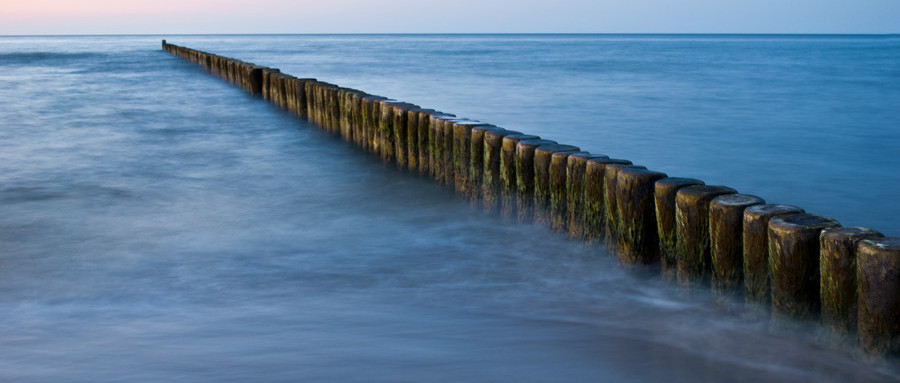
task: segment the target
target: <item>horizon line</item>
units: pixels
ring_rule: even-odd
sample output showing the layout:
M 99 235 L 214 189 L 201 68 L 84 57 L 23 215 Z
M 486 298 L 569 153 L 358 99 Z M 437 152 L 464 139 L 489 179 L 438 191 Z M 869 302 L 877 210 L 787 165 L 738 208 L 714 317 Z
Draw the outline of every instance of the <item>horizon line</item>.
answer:
M 692 36 L 726 36 L 730 35 L 745 36 L 900 36 L 900 32 L 892 33 L 839 33 L 835 32 L 823 33 L 808 32 L 790 33 L 766 32 L 324 32 L 320 33 L 298 32 L 283 33 L 273 32 L 255 32 L 253 33 L 119 33 L 107 34 L 103 33 L 71 34 L 0 34 L 0 37 L 62 37 L 69 36 L 73 37 L 86 36 L 245 36 L 249 35 L 264 36 L 305 35 L 311 36 L 360 35 L 400 35 L 417 36 L 440 35 L 623 35 L 646 36 L 671 35 Z

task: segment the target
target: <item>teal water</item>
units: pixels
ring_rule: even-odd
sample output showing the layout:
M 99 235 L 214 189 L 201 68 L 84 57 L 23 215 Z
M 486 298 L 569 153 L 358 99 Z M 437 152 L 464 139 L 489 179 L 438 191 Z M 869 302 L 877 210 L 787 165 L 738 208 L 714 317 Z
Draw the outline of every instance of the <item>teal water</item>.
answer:
M 253 62 L 527 132 L 638 163 L 674 176 L 694 177 L 841 220 L 898 236 L 900 123 L 900 38 L 893 36 L 631 36 L 604 35 L 436 36 L 138 36 L 0 37 L 0 326 L 0 380 L 9 381 L 697 381 L 897 381 L 896 365 L 865 365 L 852 351 L 820 342 L 815 326 L 788 332 L 742 316 L 735 302 L 721 302 L 702 292 L 693 295 L 621 271 L 601 249 L 586 247 L 532 225 L 510 225 L 473 208 L 430 182 L 398 172 L 159 49 L 159 39 Z

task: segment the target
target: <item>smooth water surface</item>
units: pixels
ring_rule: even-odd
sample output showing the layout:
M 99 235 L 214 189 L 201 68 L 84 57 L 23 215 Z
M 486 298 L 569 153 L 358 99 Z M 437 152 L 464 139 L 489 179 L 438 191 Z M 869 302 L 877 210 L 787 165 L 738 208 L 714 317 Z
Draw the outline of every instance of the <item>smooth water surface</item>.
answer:
M 891 37 L 730 36 L 143 36 L 135 37 L 0 37 L 0 318 L 0 380 L 33 382 L 204 381 L 379 381 L 756 382 L 767 381 L 878 382 L 898 380 L 897 366 L 861 363 L 853 352 L 818 340 L 817 328 L 771 329 L 767 321 L 745 317 L 735 301 L 684 291 L 619 269 L 602 249 L 582 245 L 538 226 L 512 224 L 479 211 L 439 186 L 396 170 L 159 49 L 159 39 L 249 61 L 521 130 L 633 161 L 675 176 L 692 176 L 839 219 L 897 236 L 900 132 L 900 39 Z

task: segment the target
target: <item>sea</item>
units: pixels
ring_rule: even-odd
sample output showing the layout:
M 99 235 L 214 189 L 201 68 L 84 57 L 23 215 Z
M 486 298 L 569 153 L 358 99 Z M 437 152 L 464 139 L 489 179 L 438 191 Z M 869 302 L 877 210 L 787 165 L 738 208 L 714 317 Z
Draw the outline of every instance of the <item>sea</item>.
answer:
M 746 315 L 740 299 L 676 287 L 655 277 L 622 270 L 603 247 L 569 239 L 542 226 L 512 222 L 474 207 L 445 188 L 391 166 L 160 49 L 160 40 L 223 55 L 524 132 L 643 165 L 671 176 L 697 178 L 835 219 L 845 226 L 861 226 L 900 237 L 900 35 L 605 35 L 254 35 L 0 36 L 0 382 L 898 382 L 898 362 L 863 358 L 854 347 L 833 340 L 814 324 L 775 326 L 764 318 Z

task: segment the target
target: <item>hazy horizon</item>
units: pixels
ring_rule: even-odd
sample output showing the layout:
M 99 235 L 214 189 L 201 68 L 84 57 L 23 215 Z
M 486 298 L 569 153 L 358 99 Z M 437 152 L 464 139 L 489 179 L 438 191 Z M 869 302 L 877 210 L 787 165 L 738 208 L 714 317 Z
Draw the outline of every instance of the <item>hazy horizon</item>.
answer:
M 763 0 L 751 3 L 725 3 L 708 0 L 685 0 L 675 3 L 658 0 L 638 0 L 625 3 L 606 1 L 560 0 L 551 5 L 533 0 L 524 0 L 513 3 L 502 0 L 463 0 L 450 3 L 429 1 L 391 0 L 375 3 L 359 0 L 312 1 L 260 0 L 250 5 L 232 0 L 168 0 L 119 2 L 107 0 L 73 2 L 60 0 L 37 0 L 26 3 L 0 0 L 0 35 L 79 35 L 236 34 L 445 34 L 450 33 L 507 34 L 583 33 L 619 34 L 900 34 L 900 2 L 889 0 L 864 0 L 855 2 L 799 0 L 788 4 L 773 0 Z

